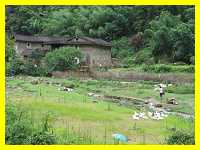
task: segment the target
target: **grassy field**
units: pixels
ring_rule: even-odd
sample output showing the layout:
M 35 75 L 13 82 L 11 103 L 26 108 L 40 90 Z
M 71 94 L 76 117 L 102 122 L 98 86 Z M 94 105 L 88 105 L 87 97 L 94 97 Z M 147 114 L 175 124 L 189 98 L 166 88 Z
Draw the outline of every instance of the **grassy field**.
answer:
M 37 84 L 30 83 L 32 81 L 40 78 L 18 76 L 14 78 L 7 78 L 7 88 L 6 105 L 14 105 L 19 113 L 24 112 L 32 122 L 32 127 L 34 128 L 38 127 L 45 115 L 51 116 L 50 123 L 51 128 L 56 135 L 58 140 L 58 144 L 115 144 L 111 134 L 117 133 L 121 133 L 125 135 L 129 138 L 128 144 L 163 144 L 168 135 L 172 134 L 174 130 L 194 131 L 194 122 L 192 118 L 184 118 L 180 116 L 172 115 L 163 120 L 133 120 L 131 116 L 137 109 L 133 107 L 129 108 L 125 106 L 120 106 L 116 104 L 100 100 L 96 103 L 96 98 L 88 96 L 89 92 L 97 93 L 103 95 L 110 95 L 136 97 L 144 99 L 151 98 L 158 102 L 160 101 L 158 93 L 154 91 L 154 82 L 147 82 L 141 81 L 129 83 L 125 83 L 117 81 L 99 80 L 58 79 L 54 78 L 42 78 L 41 82 Z M 173 107 L 173 111 L 179 111 L 187 113 L 194 114 L 194 84 L 173 84 L 171 87 L 166 89 L 166 95 L 164 99 L 174 97 L 178 100 L 179 105 Z M 70 92 L 62 91 L 59 90 L 59 84 L 65 85 L 73 87 L 74 91 Z

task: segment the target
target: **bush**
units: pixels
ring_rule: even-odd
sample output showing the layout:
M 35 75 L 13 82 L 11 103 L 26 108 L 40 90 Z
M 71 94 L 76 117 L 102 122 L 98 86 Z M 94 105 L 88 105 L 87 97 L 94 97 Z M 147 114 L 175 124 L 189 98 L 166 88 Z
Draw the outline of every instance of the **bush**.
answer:
M 167 144 L 185 144 L 183 145 L 195 144 L 194 133 L 190 133 L 181 131 L 176 131 L 176 132 L 169 136 L 166 141 L 167 141 Z
M 9 144 L 26 144 L 27 142 L 28 137 L 31 135 L 31 124 L 29 120 L 25 119 L 23 119 L 27 117 L 26 115 L 24 118 L 25 113 L 22 111 L 17 110 L 17 109 L 14 105 L 11 104 L 7 105 L 6 106 L 6 143 Z
M 147 72 L 151 72 L 160 73 L 172 72 L 172 68 L 168 66 L 163 64 L 158 64 L 160 65 L 145 65 L 142 67 L 143 71 Z
M 50 73 L 50 72 L 55 71 L 63 71 L 69 69 L 69 70 L 73 70 L 79 67 L 79 64 L 76 63 L 75 57 L 79 58 L 81 61 L 82 55 L 79 49 L 72 47 L 62 47 L 57 49 L 56 49 L 52 52 L 47 53 L 45 57 L 44 58 L 44 62 L 46 70 Z
M 130 67 L 134 65 L 134 59 L 131 57 L 127 57 L 122 60 L 123 67 L 126 67 L 124 68 L 129 67 Z
M 48 74 L 46 68 L 41 64 L 34 64 L 32 59 L 29 59 L 25 61 L 23 61 L 18 58 L 15 58 L 17 59 L 12 62 L 7 62 L 6 65 L 6 76 L 11 76 L 11 74 L 13 75 L 17 75 L 21 74 L 33 76 L 46 76 Z
M 153 65 L 143 65 L 142 68 L 143 71 L 148 72 L 162 73 L 173 72 L 181 72 L 194 73 L 194 66 L 192 65 L 181 65 L 183 66 L 177 65 L 172 65 L 160 64 L 157 64 Z
M 36 133 L 32 136 L 29 138 L 28 142 L 29 144 L 38 145 L 45 145 L 56 144 L 56 137 L 52 134 L 48 132 L 40 132 Z
M 54 134 L 50 133 L 49 130 L 50 129 L 49 122 L 49 115 L 45 116 L 42 121 L 41 119 L 42 125 L 37 128 L 34 127 L 32 117 L 28 111 L 23 111 L 14 105 L 10 103 L 6 105 L 6 136 L 5 141 L 6 139 L 6 144 L 52 144 L 56 144 L 57 142 Z
M 37 64 L 37 65 L 33 63 L 32 59 L 28 59 L 30 60 L 27 60 L 24 64 L 22 68 L 22 74 L 33 76 L 46 76 L 48 74 L 46 68 L 42 65 L 44 64 Z
M 133 56 L 133 50 L 132 46 L 131 46 L 129 41 L 127 37 L 123 37 L 117 40 L 115 40 L 112 42 L 112 46 L 111 53 L 112 57 L 117 58 L 119 58 L 124 59 L 122 58 Z
M 18 58 L 13 59 L 12 61 L 8 62 L 6 62 L 6 76 L 11 76 L 11 73 L 13 75 L 17 75 L 22 73 L 23 72 L 23 68 L 24 62 Z
M 147 49 L 142 49 L 144 50 L 141 50 L 135 54 L 134 63 L 139 64 L 144 64 L 142 63 L 149 64 L 153 64 L 154 62 L 153 58 L 152 57 L 151 50 Z

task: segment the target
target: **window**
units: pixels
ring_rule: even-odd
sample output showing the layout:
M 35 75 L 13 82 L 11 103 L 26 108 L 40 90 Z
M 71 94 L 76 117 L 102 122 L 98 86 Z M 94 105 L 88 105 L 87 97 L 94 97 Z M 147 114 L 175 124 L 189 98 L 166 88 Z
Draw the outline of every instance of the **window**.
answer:
M 31 44 L 29 43 L 27 43 L 27 48 L 30 48 L 31 46 Z

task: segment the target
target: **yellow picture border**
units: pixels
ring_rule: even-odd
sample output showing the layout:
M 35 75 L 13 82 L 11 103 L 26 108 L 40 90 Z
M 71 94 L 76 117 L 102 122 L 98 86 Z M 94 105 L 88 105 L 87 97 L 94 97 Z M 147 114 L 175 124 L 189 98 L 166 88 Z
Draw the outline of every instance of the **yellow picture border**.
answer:
M 73 149 L 71 150 L 80 149 L 90 150 L 95 149 L 107 149 L 120 150 L 124 149 L 128 150 L 137 149 L 143 150 L 150 149 L 155 150 L 159 149 L 166 150 L 183 149 L 188 150 L 190 149 L 195 150 L 200 149 L 200 92 L 199 87 L 200 89 L 200 77 L 199 79 L 200 71 L 198 70 L 200 61 L 200 0 L 182 0 L 178 1 L 170 0 L 50 0 L 19 0 L 0 0 L 0 70 L 0 128 L 0 150 L 9 150 L 13 149 L 17 150 L 34 149 L 41 149 L 48 150 L 53 149 L 60 150 Z M 195 145 L 43 145 L 45 146 L 39 145 L 5 145 L 5 6 L 7 5 L 195 5 Z

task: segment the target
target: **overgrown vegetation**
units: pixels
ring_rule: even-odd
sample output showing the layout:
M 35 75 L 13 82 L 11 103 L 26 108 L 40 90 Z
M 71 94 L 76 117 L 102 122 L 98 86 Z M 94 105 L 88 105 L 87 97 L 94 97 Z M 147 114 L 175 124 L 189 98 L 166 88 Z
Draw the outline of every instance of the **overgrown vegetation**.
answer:
M 56 139 L 55 135 L 51 132 L 50 133 L 49 118 L 49 114 L 48 114 L 43 118 L 42 123 L 43 124 L 36 124 L 36 126 L 33 125 L 35 124 L 33 119 L 32 116 L 28 110 L 20 110 L 20 106 L 14 106 L 17 104 L 11 104 L 11 102 L 8 102 L 6 106 L 6 125 L 7 123 L 6 130 L 6 143 L 9 144 L 18 144 L 16 145 L 23 144 L 31 144 L 35 145 L 35 144 L 39 145 L 52 144 L 56 144 Z
M 82 54 L 79 49 L 72 47 L 64 47 L 56 49 L 52 52 L 47 53 L 47 54 L 44 59 L 44 63 L 46 67 L 48 72 L 56 71 L 73 70 L 79 67 L 80 63 L 77 62 L 76 59 L 79 59 L 79 62 L 80 62 L 81 58 L 82 58 Z
M 52 52 L 49 52 L 44 58 L 39 56 L 41 56 L 41 54 L 36 51 L 30 57 L 25 60 L 23 60 L 17 56 L 13 56 L 12 55 L 13 59 L 7 62 L 6 65 L 6 75 L 8 76 L 22 74 L 34 76 L 46 76 L 52 72 L 52 71 L 56 71 L 73 70 L 78 68 L 81 62 L 82 56 L 80 50 L 72 47 L 66 47 L 68 48 L 62 47 L 61 47 Z M 77 63 L 77 59 L 79 59 L 79 63 Z M 38 58 L 36 59 L 32 58 L 34 57 Z
M 146 72 L 151 72 L 160 73 L 175 72 L 181 72 L 194 73 L 194 65 L 174 65 L 160 64 L 157 64 L 153 65 L 143 65 L 142 70 Z
M 151 81 L 152 82 L 134 82 L 127 85 L 122 82 L 117 81 L 99 80 L 94 80 L 62 79 L 39 77 L 18 76 L 12 79 L 8 78 L 7 81 L 7 90 L 8 94 L 6 100 L 6 143 L 9 144 L 71 144 L 113 144 L 114 142 L 112 135 L 114 133 L 122 133 L 131 139 L 128 144 L 162 144 L 167 142 L 166 137 L 169 137 L 175 130 L 180 131 L 188 132 L 194 129 L 194 122 L 193 118 L 186 118 L 174 115 L 169 115 L 165 120 L 153 120 L 149 119 L 136 121 L 131 118 L 134 112 L 139 110 L 134 107 L 126 107 L 126 106 L 108 102 L 88 96 L 89 92 L 106 95 L 135 97 L 145 99 L 151 96 L 155 101 L 159 101 L 159 93 L 154 91 L 154 86 L 155 82 Z M 171 85 L 175 91 L 169 94 L 167 90 L 164 99 L 175 97 L 179 103 L 179 105 L 173 107 L 175 113 L 178 107 L 181 112 L 187 112 L 193 114 L 194 104 L 193 106 L 194 93 L 190 92 L 184 94 L 176 92 L 180 85 Z M 57 86 L 60 85 L 70 87 L 75 90 L 72 92 L 60 91 Z M 181 85 L 189 90 L 194 87 L 191 85 Z M 37 84 L 31 82 L 34 80 L 39 80 Z
M 195 144 L 194 137 L 194 133 L 190 133 L 183 131 L 178 131 L 174 132 L 171 136 L 169 136 L 167 140 L 167 144 L 175 145 L 173 144 L 178 145 L 178 144 L 180 145 L 184 145 L 182 144 L 186 145 L 190 145 Z

